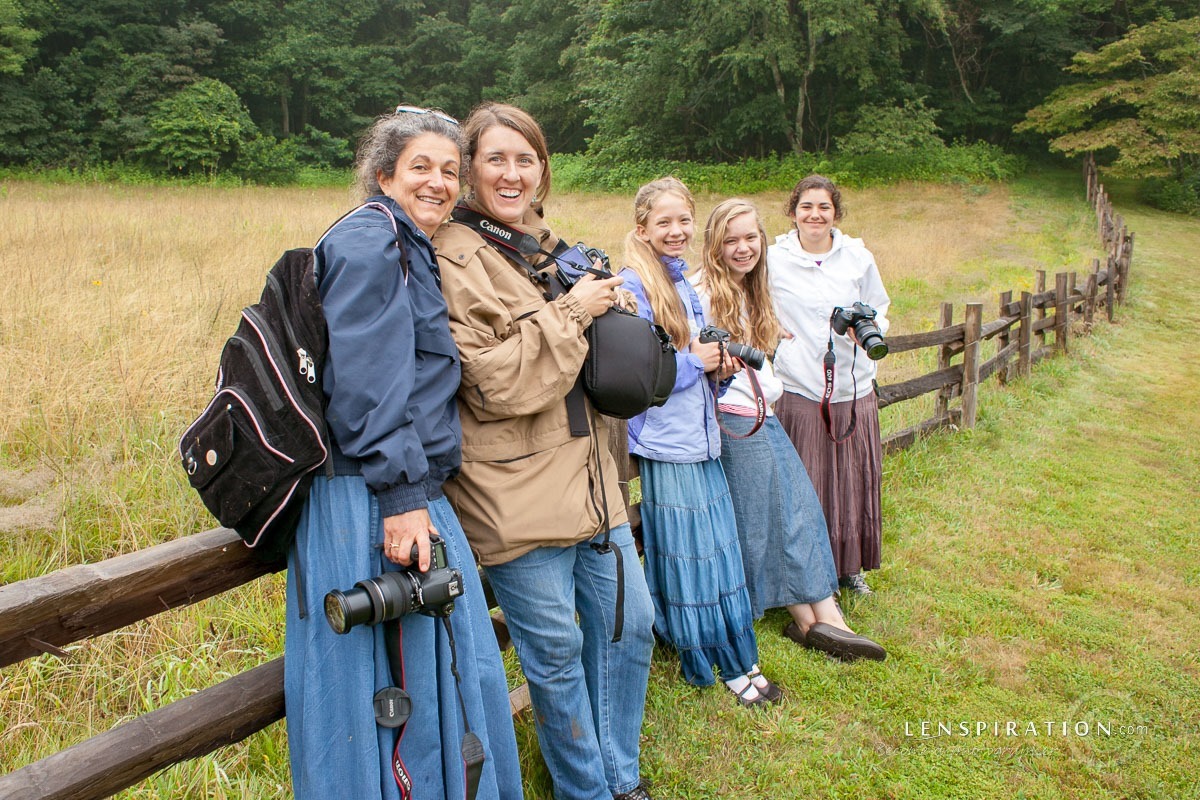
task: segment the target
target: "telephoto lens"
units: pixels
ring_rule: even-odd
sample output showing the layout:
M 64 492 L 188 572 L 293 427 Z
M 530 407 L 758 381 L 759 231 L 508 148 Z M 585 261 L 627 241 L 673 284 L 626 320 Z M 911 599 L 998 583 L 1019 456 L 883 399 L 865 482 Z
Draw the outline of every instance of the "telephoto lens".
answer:
M 325 595 L 325 612 L 327 620 L 335 633 L 346 634 L 354 625 L 365 624 L 373 625 L 386 620 L 395 619 L 411 611 L 419 585 L 409 571 L 384 572 L 375 578 L 356 583 L 355 587 L 346 592 L 334 590 Z

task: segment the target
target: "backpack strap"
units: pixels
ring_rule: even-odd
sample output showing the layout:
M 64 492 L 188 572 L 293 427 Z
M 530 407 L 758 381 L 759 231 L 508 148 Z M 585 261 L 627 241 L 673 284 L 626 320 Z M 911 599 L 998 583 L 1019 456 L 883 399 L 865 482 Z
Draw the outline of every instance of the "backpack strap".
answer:
M 401 254 L 401 264 L 404 275 L 404 281 L 407 286 L 411 263 L 397 222 L 393 213 L 385 204 L 375 201 L 371 201 L 363 204 L 345 213 L 329 226 L 321 236 L 313 247 L 314 251 L 337 225 L 354 215 L 368 208 L 380 211 L 389 219 L 392 227 L 396 245 Z

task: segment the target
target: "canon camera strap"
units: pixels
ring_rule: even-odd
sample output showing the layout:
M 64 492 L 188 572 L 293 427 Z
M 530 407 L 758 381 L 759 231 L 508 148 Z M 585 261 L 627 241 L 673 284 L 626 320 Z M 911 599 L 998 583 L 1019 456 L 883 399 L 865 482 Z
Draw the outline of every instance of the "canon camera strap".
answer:
M 856 427 L 857 377 L 854 371 L 858 349 L 857 342 L 854 347 L 854 358 L 852 359 L 851 370 L 853 385 L 849 424 L 844 434 L 839 436 L 834 433 L 831 415 L 830 406 L 834 388 L 834 379 L 836 359 L 834 351 L 833 330 L 831 325 L 827 351 L 823 360 L 823 366 L 825 386 L 820 406 L 827 433 L 832 441 L 836 444 L 842 443 L 849 439 Z
M 400 728 L 392 758 L 393 775 L 403 800 L 413 800 L 413 786 L 411 777 L 400 755 L 401 740 L 412 710 L 412 700 L 405 688 L 403 660 L 401 620 L 397 619 L 384 624 L 385 643 L 393 686 L 383 688 L 373 697 L 377 723 L 383 727 Z M 464 734 L 461 745 L 461 754 L 464 770 L 464 800 L 475 800 L 485 759 L 485 753 L 481 740 L 470 728 L 461 688 L 461 678 L 457 668 L 456 650 L 449 615 L 444 615 L 440 617 L 448 638 L 451 657 L 450 665 L 463 721 Z
M 764 394 L 757 376 L 757 371 L 749 366 L 740 358 L 731 357 L 743 366 L 750 384 L 755 403 L 755 421 L 752 427 L 744 434 L 738 434 L 731 431 L 721 422 L 719 413 L 716 418 L 718 425 L 725 434 L 734 439 L 744 439 L 748 438 L 758 431 L 765 422 L 766 414 L 766 403 Z M 718 369 L 724 366 L 727 354 L 724 342 L 719 342 L 721 360 Z M 714 404 L 719 406 L 718 386 L 714 382 L 713 387 Z
M 541 291 L 547 303 L 567 292 L 569 288 L 560 281 L 557 276 L 540 270 L 548 261 L 556 260 L 558 254 L 568 248 L 560 240 L 554 252 L 543 251 L 534 237 L 496 221 L 469 208 L 461 205 L 455 207 L 451 215 L 454 220 L 469 227 L 478 233 L 498 251 L 524 272 Z M 572 437 L 581 437 L 590 435 L 584 395 L 582 372 L 565 398 L 568 415 L 568 424 Z M 540 255 L 548 257 L 537 267 L 531 266 L 524 256 Z

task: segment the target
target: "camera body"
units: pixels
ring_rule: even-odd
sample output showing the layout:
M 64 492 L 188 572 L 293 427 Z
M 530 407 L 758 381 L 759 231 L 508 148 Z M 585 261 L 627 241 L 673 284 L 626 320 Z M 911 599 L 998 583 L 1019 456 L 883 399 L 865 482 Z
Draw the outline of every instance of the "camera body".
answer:
M 877 313 L 873 308 L 857 300 L 850 308 L 834 307 L 830 320 L 831 328 L 839 335 L 845 335 L 849 329 L 853 329 L 858 342 L 871 360 L 879 360 L 888 354 L 889 349 L 881 331 L 875 321 Z
M 748 366 L 756 370 L 762 369 L 767 355 L 762 351 L 748 345 L 731 341 L 731 334 L 727 331 L 708 324 L 701 330 L 698 338 L 702 343 L 717 342 L 722 343 L 729 354 L 733 357 L 739 358 Z
M 557 263 L 557 276 L 560 282 L 568 289 L 572 286 L 586 273 L 590 273 L 599 278 L 608 278 L 612 277 L 611 267 L 609 258 L 605 252 L 597 248 L 579 243 L 554 257 Z M 595 265 L 595 261 L 600 261 L 603 267 L 598 269 Z
M 326 594 L 324 601 L 326 619 L 335 633 L 344 634 L 357 624 L 373 625 L 396 619 L 409 613 L 419 613 L 431 616 L 448 616 L 454 609 L 454 599 L 462 595 L 464 590 L 461 571 L 448 567 L 444 540 L 431 535 L 431 563 L 428 571 L 422 573 L 416 569 L 417 551 L 415 544 L 412 550 L 412 566 L 401 571 L 388 571 L 374 578 L 356 583 L 353 588 L 345 592 L 335 590 Z

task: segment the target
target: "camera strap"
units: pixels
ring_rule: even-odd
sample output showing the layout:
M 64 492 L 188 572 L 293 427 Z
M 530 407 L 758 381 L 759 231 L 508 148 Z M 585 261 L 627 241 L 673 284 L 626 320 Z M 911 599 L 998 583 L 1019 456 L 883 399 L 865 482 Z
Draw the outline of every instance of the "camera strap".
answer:
M 842 443 L 849 439 L 856 427 L 857 380 L 854 370 L 858 349 L 857 343 L 854 347 L 854 357 L 852 361 L 851 370 L 853 385 L 853 397 L 851 401 L 849 426 L 841 436 L 834 434 L 830 409 L 830 404 L 834 389 L 834 379 L 836 359 L 834 348 L 832 323 L 831 322 L 827 351 L 823 360 L 824 382 L 824 389 L 820 407 L 827 433 L 832 441 L 836 444 Z
M 394 685 L 381 690 L 375 696 L 377 722 L 386 727 L 399 727 L 399 731 L 392 759 L 393 776 L 400 791 L 402 800 L 413 800 L 413 781 L 400 755 L 401 742 L 411 711 L 411 699 L 405 689 L 401 619 L 384 624 L 384 634 L 390 673 Z M 444 614 L 440 618 L 447 635 L 451 658 L 450 664 L 465 732 L 460 749 L 464 770 L 464 800 L 475 800 L 485 759 L 485 753 L 481 740 L 470 728 L 461 687 L 461 677 L 457 667 L 456 647 L 449 616 Z

